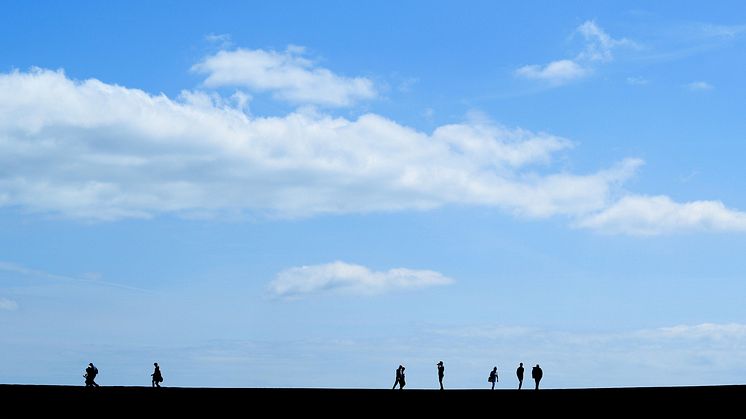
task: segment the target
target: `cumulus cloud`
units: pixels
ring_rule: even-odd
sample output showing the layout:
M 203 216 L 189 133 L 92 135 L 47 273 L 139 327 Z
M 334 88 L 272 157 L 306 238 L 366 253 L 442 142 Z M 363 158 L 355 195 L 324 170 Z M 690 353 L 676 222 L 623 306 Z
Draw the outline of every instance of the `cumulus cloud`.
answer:
M 5 298 L 0 298 L 0 310 L 11 311 L 17 310 L 18 309 L 18 305 L 15 301 Z
M 709 83 L 704 81 L 697 81 L 686 84 L 686 88 L 692 91 L 705 91 L 712 90 L 713 86 Z
M 634 47 L 635 43 L 625 38 L 614 39 L 593 21 L 589 19 L 576 28 L 575 33 L 580 35 L 583 39 L 583 49 L 574 58 L 557 60 L 544 65 L 533 64 L 520 67 L 514 72 L 517 76 L 525 78 L 544 81 L 555 85 L 559 85 L 588 76 L 593 73 L 593 64 L 613 61 L 613 51 L 621 46 Z
M 348 106 L 358 101 L 375 98 L 378 94 L 371 79 L 360 77 L 346 77 L 338 75 L 328 69 L 320 67 L 303 55 L 304 51 L 302 47 L 290 47 L 284 51 L 237 49 L 229 51 L 223 50 L 206 58 L 192 67 L 193 71 L 207 76 L 203 84 L 209 87 L 232 86 L 241 86 L 257 92 L 271 92 L 276 99 L 299 104 L 312 104 L 336 107 Z
M 428 270 L 415 270 L 403 268 L 391 269 L 387 271 L 372 271 L 364 266 L 337 261 L 333 263 L 289 268 L 277 274 L 276 278 L 268 284 L 268 289 L 271 294 L 278 297 L 297 298 L 311 294 L 326 293 L 339 293 L 365 295 L 379 294 L 392 291 L 418 289 L 434 286 L 451 284 L 453 280 L 437 272 Z
M 611 233 L 620 233 L 636 235 L 652 235 L 668 233 L 679 231 L 746 231 L 746 213 L 727 208 L 721 201 L 698 201 L 679 203 L 666 196 L 647 196 L 633 195 L 624 197 L 609 207 L 598 213 L 587 217 L 579 222 L 580 227 L 595 229 Z
M 73 81 L 60 71 L 36 69 L 0 74 L 0 204 L 26 211 L 91 220 L 115 220 L 125 218 L 147 218 L 163 214 L 211 216 L 242 214 L 276 217 L 304 217 L 323 214 L 432 209 L 446 205 L 479 205 L 529 217 L 565 216 L 587 228 L 634 234 L 658 234 L 690 229 L 707 230 L 743 230 L 744 214 L 712 201 L 676 203 L 665 197 L 627 197 L 615 203 L 621 184 L 635 174 L 642 160 L 631 158 L 592 173 L 576 174 L 551 169 L 556 155 L 573 147 L 572 141 L 549 134 L 502 127 L 482 118 L 471 118 L 462 123 L 439 126 L 428 134 L 372 113 L 349 119 L 307 109 L 276 117 L 255 117 L 243 112 L 248 97 L 223 98 L 215 93 L 184 91 L 177 100 L 95 80 Z
M 573 146 L 569 140 L 547 134 L 506 128 L 480 121 L 440 126 L 428 135 L 373 113 L 351 120 L 313 112 L 294 112 L 282 117 L 252 117 L 209 94 L 189 91 L 177 100 L 91 79 L 80 82 L 69 80 L 61 71 L 37 70 L 29 72 L 14 72 L 0 76 L 0 168 L 0 205 L 18 207 L 27 210 L 95 220 L 151 217 L 160 213 L 209 214 L 238 211 L 289 217 L 334 213 L 427 209 L 449 204 L 485 205 L 532 216 L 573 215 L 603 208 L 614 185 L 632 175 L 639 161 L 624 161 L 617 167 L 589 174 L 543 173 L 555 153 Z

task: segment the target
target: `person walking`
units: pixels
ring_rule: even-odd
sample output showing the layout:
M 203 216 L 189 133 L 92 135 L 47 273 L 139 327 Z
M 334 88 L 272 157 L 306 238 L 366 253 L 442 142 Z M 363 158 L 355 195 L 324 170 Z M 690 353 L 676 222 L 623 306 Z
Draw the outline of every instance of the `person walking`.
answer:
M 492 383 L 492 388 L 490 389 L 494 390 L 495 384 L 499 379 L 498 377 L 497 366 L 495 366 L 489 375 L 488 381 Z
M 163 382 L 163 378 L 158 364 L 158 362 L 154 363 L 154 372 L 151 374 L 152 378 L 152 387 L 160 387 L 160 383 Z
M 443 361 L 439 361 L 437 364 L 438 377 L 440 388 L 440 390 L 444 390 L 443 384 L 444 372 L 444 366 Z
M 538 363 L 536 365 L 532 370 L 532 377 L 535 381 L 535 390 L 539 390 L 539 383 L 543 376 L 543 372 Z
M 519 391 L 522 388 L 522 384 L 524 376 L 524 369 L 522 361 L 516 371 L 516 374 L 519 382 L 518 387 Z
M 397 384 L 398 385 L 400 390 L 404 387 L 405 383 L 404 376 L 404 367 L 400 364 L 396 371 L 396 375 L 395 382 L 392 388 L 392 390 L 396 388 Z
M 99 385 L 94 381 L 98 373 L 98 369 L 90 362 L 85 370 L 85 375 L 84 373 L 85 381 L 85 387 L 99 387 Z

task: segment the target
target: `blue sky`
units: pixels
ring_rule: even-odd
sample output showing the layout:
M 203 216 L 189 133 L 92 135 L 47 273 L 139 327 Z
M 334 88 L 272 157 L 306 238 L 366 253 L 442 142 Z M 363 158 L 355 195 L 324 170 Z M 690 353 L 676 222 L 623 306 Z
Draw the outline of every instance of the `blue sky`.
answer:
M 742 156 L 746 155 L 745 10 L 740 2 L 653 4 L 649 2 L 270 2 L 8 2 L 0 6 L 0 340 L 0 382 L 80 385 L 88 361 L 99 365 L 101 385 L 149 385 L 152 362 L 160 363 L 167 386 L 345 387 L 387 388 L 399 363 L 407 366 L 409 387 L 437 388 L 436 361 L 445 361 L 447 388 L 486 388 L 489 371 L 497 364 L 502 388 L 513 388 L 515 366 L 542 364 L 546 388 L 742 383 L 746 374 L 746 263 L 746 197 L 739 182 L 746 177 Z

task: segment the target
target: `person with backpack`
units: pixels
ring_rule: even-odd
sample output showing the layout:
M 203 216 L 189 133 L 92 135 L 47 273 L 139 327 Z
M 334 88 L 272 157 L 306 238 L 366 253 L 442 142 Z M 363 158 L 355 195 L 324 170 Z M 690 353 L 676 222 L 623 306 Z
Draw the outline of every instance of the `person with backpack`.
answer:
M 154 372 L 155 373 L 151 374 L 152 378 L 152 387 L 160 387 L 160 383 L 163 382 L 163 378 L 158 364 L 158 362 L 154 363 Z
M 99 387 L 99 385 L 94 381 L 98 373 L 98 369 L 90 362 L 87 368 L 86 368 L 84 376 L 85 378 L 85 383 L 86 387 Z
M 494 390 L 495 384 L 499 379 L 498 380 L 498 375 L 497 368 L 496 365 L 490 373 L 488 378 L 488 382 L 491 382 L 492 386 L 492 388 L 490 389 Z
M 543 376 L 543 372 L 538 363 L 536 365 L 532 370 L 532 377 L 535 381 L 535 390 L 539 390 L 539 384 Z

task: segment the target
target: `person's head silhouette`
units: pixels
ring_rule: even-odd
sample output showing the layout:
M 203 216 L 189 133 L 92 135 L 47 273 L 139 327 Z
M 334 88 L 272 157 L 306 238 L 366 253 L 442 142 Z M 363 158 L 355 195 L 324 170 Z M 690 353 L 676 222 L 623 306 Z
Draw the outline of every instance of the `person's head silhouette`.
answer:
M 437 365 L 442 366 L 443 365 L 443 361 L 439 361 L 437 364 Z
M 157 362 L 153 364 L 155 365 L 153 366 L 158 367 L 158 363 Z

